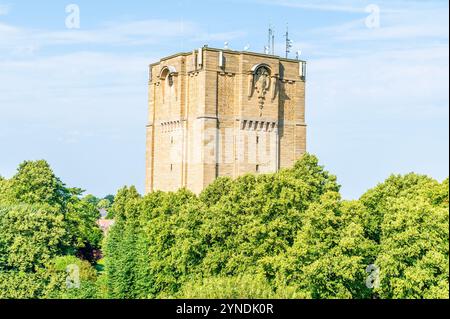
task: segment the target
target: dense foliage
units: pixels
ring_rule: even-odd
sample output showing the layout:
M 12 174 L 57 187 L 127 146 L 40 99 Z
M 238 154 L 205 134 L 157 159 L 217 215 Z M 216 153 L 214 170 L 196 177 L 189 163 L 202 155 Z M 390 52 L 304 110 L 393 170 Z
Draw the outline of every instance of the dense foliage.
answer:
M 117 195 L 100 199 L 92 195 L 82 198 L 80 189 L 69 189 L 55 176 L 46 162 L 24 162 L 14 177 L 8 180 L 0 178 L 0 298 L 449 298 L 449 180 L 440 183 L 431 178 L 415 174 L 392 176 L 353 202 L 342 200 L 336 178 L 319 165 L 317 157 L 307 154 L 294 167 L 275 174 L 243 176 L 235 180 L 219 178 L 198 196 L 184 189 L 174 193 L 155 192 L 142 197 L 134 187 L 124 187 Z M 96 223 L 99 209 L 107 209 L 115 224 L 103 240 Z M 70 290 L 67 285 L 67 270 L 72 264 L 79 270 L 80 286 Z M 104 261 L 96 261 L 92 253 L 101 246 Z M 372 278 L 371 269 L 376 269 L 377 278 Z
M 448 276 L 448 225 L 448 180 L 441 184 L 430 178 L 418 175 L 394 176 L 368 192 L 358 201 L 342 201 L 335 177 L 324 170 L 314 156 L 306 155 L 291 169 L 268 175 L 247 175 L 235 180 L 220 178 L 197 197 L 185 189 L 174 193 L 157 192 L 141 197 L 133 187 L 119 190 L 114 206 L 116 224 L 111 231 L 105 247 L 108 295 L 113 298 L 375 298 L 448 298 L 449 287 Z M 369 264 L 379 268 L 379 285 L 369 288 L 367 282 Z
M 83 287 L 89 282 L 95 283 L 92 276 L 83 276 L 89 267 L 95 272 L 91 264 L 95 262 L 94 257 L 94 250 L 99 249 L 102 238 L 102 233 L 96 223 L 99 217 L 98 208 L 81 198 L 82 190 L 67 188 L 54 174 L 47 162 L 43 161 L 25 162 L 19 166 L 17 174 L 8 180 L 0 178 L 0 298 L 48 298 L 69 297 L 64 284 L 67 276 L 66 269 L 68 265 L 76 265 L 81 269 L 80 280 L 84 282 Z M 84 288 L 70 291 L 72 297 L 96 297 L 96 290 L 91 290 L 89 295 Z M 61 258 L 71 261 L 64 267 L 55 267 L 61 264 Z

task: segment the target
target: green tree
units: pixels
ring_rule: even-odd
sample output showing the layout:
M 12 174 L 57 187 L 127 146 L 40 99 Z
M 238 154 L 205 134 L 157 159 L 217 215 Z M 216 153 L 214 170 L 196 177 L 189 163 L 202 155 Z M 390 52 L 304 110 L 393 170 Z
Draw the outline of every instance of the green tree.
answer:
M 177 295 L 181 298 L 192 299 L 286 299 L 305 298 L 294 287 L 286 287 L 275 290 L 272 284 L 267 281 L 262 275 L 252 275 L 242 274 L 237 276 L 227 277 L 213 277 L 196 279 L 186 282 L 180 289 Z M 172 298 L 175 296 L 167 296 Z
M 110 195 L 105 196 L 104 199 L 108 200 L 111 204 L 111 206 L 114 202 L 115 198 L 115 196 L 110 194 Z
M 41 160 L 36 162 L 26 161 L 20 165 L 16 174 L 10 180 L 1 182 L 3 191 L 0 191 L 0 203 L 11 206 L 26 204 L 36 206 L 45 206 L 47 211 L 51 211 L 65 221 L 63 223 L 71 242 L 66 245 L 67 249 L 74 253 L 79 249 L 92 250 L 99 247 L 102 234 L 96 222 L 101 217 L 95 206 L 88 200 L 79 200 L 83 190 L 76 188 L 67 188 L 65 185 L 54 173 L 47 162 Z
M 48 282 L 45 291 L 45 298 L 58 299 L 93 299 L 98 298 L 97 273 L 93 266 L 89 262 L 81 260 L 73 256 L 61 256 L 53 259 L 47 264 L 45 269 Z M 72 281 L 70 287 L 67 283 L 68 278 Z
M 12 271 L 0 271 L 0 299 L 36 299 L 41 298 L 45 295 L 46 287 L 46 282 L 42 273 L 35 273 Z
M 19 166 L 18 171 L 9 182 L 5 201 L 11 204 L 29 204 L 33 205 L 40 204 L 47 204 L 63 208 L 72 195 L 71 190 L 65 187 L 59 178 L 55 176 L 49 165 L 46 161 L 41 160 L 36 162 L 28 161 L 24 162 Z
M 97 208 L 93 205 L 76 197 L 72 197 L 67 206 L 67 210 L 65 215 L 66 227 L 70 237 L 72 250 L 71 254 L 75 254 L 77 253 L 87 260 L 93 263 L 95 260 L 94 252 L 100 248 L 101 243 L 103 236 L 103 234 L 97 223 L 100 218 L 100 213 Z
M 69 243 L 67 231 L 64 224 L 64 215 L 53 208 L 49 206 L 16 205 L 9 207 L 0 207 L 0 269 L 11 270 L 17 270 L 25 272 L 34 272 L 52 258 L 66 251 Z
M 378 237 L 380 244 L 376 265 L 380 268 L 380 286 L 375 292 L 382 298 L 449 298 L 449 232 L 448 179 L 441 184 L 429 177 L 413 174 L 402 176 L 391 176 L 386 182 L 367 192 L 362 198 L 362 202 L 374 212 L 380 220 Z
M 267 258 L 282 255 L 292 246 L 303 223 L 302 219 L 309 207 L 325 193 L 340 190 L 335 177 L 324 170 L 314 156 L 306 155 L 294 168 L 274 174 L 256 176 L 246 175 L 234 181 L 225 178 L 219 179 L 211 185 L 198 197 L 184 189 L 174 193 L 152 193 L 141 199 L 135 192 L 125 189 L 119 191 L 113 206 L 116 217 L 116 223 L 107 239 L 106 260 L 109 289 L 113 298 L 160 298 L 168 296 L 182 296 L 184 287 L 200 278 L 213 282 L 236 282 L 238 275 L 263 276 L 264 281 L 272 280 L 273 276 L 265 272 L 264 263 Z M 281 296 L 296 296 L 304 293 L 281 282 L 270 292 L 274 294 L 276 287 Z
M 49 278 L 47 274 L 46 267 L 54 258 L 78 255 L 94 263 L 93 250 L 99 248 L 102 236 L 102 232 L 96 223 L 99 217 L 99 213 L 96 207 L 88 202 L 80 199 L 83 190 L 75 188 L 68 188 L 56 177 L 48 164 L 44 160 L 35 162 L 25 162 L 20 165 L 16 175 L 8 180 L 3 179 L 0 183 L 0 273 L 2 281 L 0 289 L 5 288 L 0 297 L 5 298 L 45 298 L 48 291 Z M 17 283 L 22 280 L 24 285 Z
M 89 194 L 84 197 L 83 198 L 82 200 L 94 206 L 97 206 L 100 201 L 100 199 L 91 194 Z
M 97 207 L 99 209 L 107 209 L 111 207 L 112 203 L 107 199 L 103 199 L 98 202 Z
M 318 202 L 311 205 L 303 217 L 303 224 L 297 235 L 294 244 L 287 250 L 286 254 L 264 260 L 264 266 L 269 275 L 274 278 L 274 285 L 282 287 L 286 285 L 293 286 L 305 297 L 318 299 L 343 298 L 367 298 L 371 296 L 371 292 L 365 285 L 366 274 L 365 270 L 368 265 L 372 263 L 376 255 L 376 244 L 365 237 L 364 220 L 367 216 L 367 212 L 360 204 L 349 202 L 342 202 L 338 193 L 330 192 L 323 195 Z
M 135 187 L 123 187 L 118 193 L 112 209 L 115 214 L 116 222 L 109 234 L 107 242 L 104 248 L 107 258 L 105 264 L 108 280 L 107 286 L 110 296 L 114 298 L 135 298 L 138 293 L 135 288 L 136 254 L 137 253 L 135 244 L 138 234 L 137 224 L 138 222 L 135 203 L 141 198 Z
M 381 227 L 385 215 L 390 209 L 390 200 L 393 198 L 397 198 L 401 197 L 407 200 L 414 200 L 415 198 L 433 195 L 426 193 L 431 189 L 437 189 L 438 182 L 431 178 L 423 175 L 419 175 L 411 173 L 404 176 L 400 175 L 391 175 L 385 182 L 381 183 L 374 188 L 368 191 L 362 196 L 360 200 L 367 208 L 371 213 L 369 217 L 370 219 L 370 237 L 380 243 L 381 231 Z M 445 191 L 441 190 L 441 196 L 445 196 Z

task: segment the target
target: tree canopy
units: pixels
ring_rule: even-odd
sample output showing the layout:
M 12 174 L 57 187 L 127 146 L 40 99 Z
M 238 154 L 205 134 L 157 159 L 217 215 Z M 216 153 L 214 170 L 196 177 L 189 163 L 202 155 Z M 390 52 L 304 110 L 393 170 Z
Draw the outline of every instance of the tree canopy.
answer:
M 114 207 L 116 223 L 107 239 L 105 252 L 106 256 L 107 286 L 110 296 L 117 298 L 330 298 L 448 298 L 448 180 L 440 183 L 430 178 L 414 174 L 391 177 L 355 201 L 342 200 L 336 178 L 322 167 L 315 156 L 307 154 L 292 168 L 268 175 L 246 175 L 235 180 L 220 177 L 198 196 L 184 189 L 174 193 L 155 192 L 142 197 L 132 187 L 119 190 Z M 369 265 L 379 268 L 380 285 L 374 288 L 367 285 Z
M 89 195 L 82 197 L 83 190 L 68 187 L 57 177 L 45 161 L 25 162 L 19 166 L 17 174 L 10 179 L 0 178 L 0 298 L 309 298 L 313 299 L 334 298 L 421 298 L 449 298 L 449 179 L 441 182 L 419 174 L 393 175 L 355 200 L 342 200 L 336 177 L 325 170 L 314 155 L 306 154 L 293 167 L 273 174 L 255 175 L 249 174 L 235 179 L 219 178 L 198 195 L 184 189 L 174 192 L 154 192 L 141 197 L 134 186 L 121 188 L 115 196 L 110 195 L 102 199 Z M 115 223 L 105 238 L 98 226 L 99 209 L 106 209 Z M 67 286 L 67 270 L 75 266 L 80 285 L 74 289 Z
M 93 251 L 100 248 L 102 237 L 102 232 L 96 223 L 100 215 L 96 207 L 88 202 L 80 199 L 83 190 L 75 188 L 68 188 L 54 173 L 46 161 L 27 161 L 20 165 L 15 175 L 10 180 L 4 179 L 0 180 L 0 298 L 35 298 L 54 297 L 66 293 L 60 289 L 52 292 L 51 283 L 55 278 L 50 275 L 49 269 L 57 258 L 70 257 L 74 264 L 84 259 L 90 267 L 95 261 L 93 257 Z M 61 269 L 57 276 L 66 276 L 65 269 Z

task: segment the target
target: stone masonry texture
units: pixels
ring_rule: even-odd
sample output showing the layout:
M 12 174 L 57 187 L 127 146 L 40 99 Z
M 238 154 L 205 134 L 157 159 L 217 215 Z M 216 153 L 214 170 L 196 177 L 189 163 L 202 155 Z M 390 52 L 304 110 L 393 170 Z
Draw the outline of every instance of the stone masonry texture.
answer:
M 189 53 L 181 53 L 164 58 L 150 66 L 148 115 L 146 157 L 146 192 L 158 191 L 175 191 L 184 187 L 196 193 L 200 192 L 218 177 L 223 176 L 234 178 L 247 173 L 269 173 L 290 167 L 306 152 L 305 93 L 305 68 L 307 62 L 270 55 L 248 52 L 242 52 L 204 47 Z

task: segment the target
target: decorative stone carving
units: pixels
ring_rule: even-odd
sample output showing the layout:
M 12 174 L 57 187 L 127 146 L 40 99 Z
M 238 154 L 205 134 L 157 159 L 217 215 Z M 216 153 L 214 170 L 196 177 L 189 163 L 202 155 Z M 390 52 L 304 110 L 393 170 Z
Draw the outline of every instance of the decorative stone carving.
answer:
M 258 94 L 259 107 L 260 107 L 261 112 L 264 107 L 265 99 L 266 95 L 270 88 L 270 74 L 267 68 L 263 67 L 262 67 L 260 68 L 259 68 L 255 75 L 255 89 Z
M 252 72 L 249 75 L 249 97 L 250 99 L 254 94 L 255 91 L 258 99 L 258 103 L 260 110 L 260 116 L 262 116 L 262 111 L 264 107 L 267 93 L 269 92 L 273 81 L 271 76 L 271 72 L 268 66 L 264 65 L 257 65 L 252 68 Z

